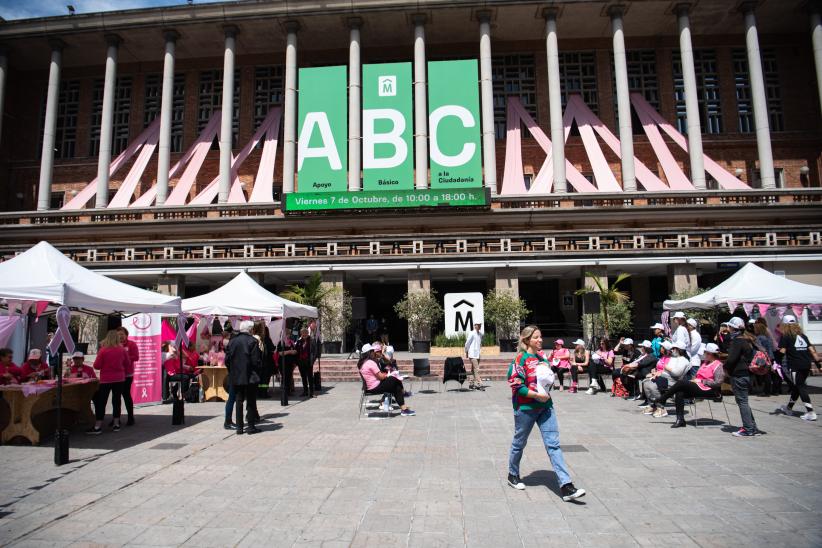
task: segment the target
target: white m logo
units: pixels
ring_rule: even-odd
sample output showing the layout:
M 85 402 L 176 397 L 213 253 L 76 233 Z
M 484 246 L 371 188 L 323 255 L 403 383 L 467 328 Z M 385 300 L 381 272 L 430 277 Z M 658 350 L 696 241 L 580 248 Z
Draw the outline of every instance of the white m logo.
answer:
M 378 78 L 378 96 L 396 96 L 397 87 L 396 84 L 396 76 L 382 76 Z

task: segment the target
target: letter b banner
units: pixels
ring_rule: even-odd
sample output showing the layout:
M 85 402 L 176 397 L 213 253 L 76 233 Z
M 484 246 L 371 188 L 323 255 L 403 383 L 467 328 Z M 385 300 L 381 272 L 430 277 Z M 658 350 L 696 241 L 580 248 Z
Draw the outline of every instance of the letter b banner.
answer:
M 478 66 L 476 60 L 428 62 L 429 120 L 431 188 L 461 188 L 482 186 L 482 174 L 478 82 Z
M 298 164 L 298 192 L 347 191 L 347 75 L 345 66 L 332 66 L 299 69 Z

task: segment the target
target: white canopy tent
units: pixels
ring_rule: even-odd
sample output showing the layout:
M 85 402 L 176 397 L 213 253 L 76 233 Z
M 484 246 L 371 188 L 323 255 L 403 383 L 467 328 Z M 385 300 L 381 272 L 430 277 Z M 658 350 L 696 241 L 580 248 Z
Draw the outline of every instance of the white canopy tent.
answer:
M 708 309 L 725 306 L 730 302 L 734 309 L 736 304 L 749 303 L 773 305 L 797 306 L 822 305 L 822 287 L 798 282 L 776 275 L 761 268 L 752 263 L 748 263 L 728 279 L 715 287 L 701 294 L 681 300 L 666 300 L 663 304 L 664 310 Z
M 200 296 L 182 300 L 182 311 L 188 314 L 195 314 L 209 316 L 251 317 L 256 318 L 266 317 L 281 318 L 285 313 L 285 308 L 281 302 L 280 297 L 266 290 L 244 272 L 240 273 L 220 288 Z
M 132 286 L 96 273 L 77 264 L 47 242 L 43 241 L 19 255 L 0 264 L 0 300 L 27 302 L 46 302 L 99 313 L 161 313 L 174 314 L 180 311 L 180 298 L 164 295 Z

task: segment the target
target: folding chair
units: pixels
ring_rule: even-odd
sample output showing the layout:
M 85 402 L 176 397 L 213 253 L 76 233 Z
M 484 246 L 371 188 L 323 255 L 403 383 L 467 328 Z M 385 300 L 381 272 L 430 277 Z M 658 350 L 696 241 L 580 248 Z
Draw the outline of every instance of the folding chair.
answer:
M 462 357 L 456 356 L 458 357 L 449 357 L 445 359 L 443 370 L 443 385 L 452 380 L 459 382 L 461 390 L 463 384 L 467 379 L 467 374 Z
M 379 405 L 382 405 L 386 397 L 389 398 L 390 409 L 388 413 L 389 417 L 392 417 L 391 412 L 394 408 L 395 403 L 393 394 L 389 392 L 375 391 L 369 391 L 364 380 L 360 374 L 362 384 L 361 397 L 359 401 L 358 410 L 358 420 L 360 420 L 363 414 L 363 407 L 367 407 L 370 402 L 366 402 L 366 396 L 371 395 L 377 395 L 382 396 Z
M 413 358 L 413 377 L 420 379 L 420 392 L 423 389 L 425 380 L 435 379 L 438 380 L 438 375 L 431 375 L 431 371 L 429 358 Z
M 699 428 L 698 419 L 699 421 L 696 411 L 696 403 L 700 401 L 707 401 L 711 420 L 714 421 L 714 416 L 712 410 L 711 402 L 722 403 L 724 409 L 726 414 L 727 421 L 726 425 L 731 425 L 731 422 L 727 408 L 723 395 L 721 393 L 720 396 L 708 398 L 694 398 L 693 402 L 690 406 L 694 419 L 694 426 Z M 702 427 L 720 427 L 723 425 L 705 425 Z

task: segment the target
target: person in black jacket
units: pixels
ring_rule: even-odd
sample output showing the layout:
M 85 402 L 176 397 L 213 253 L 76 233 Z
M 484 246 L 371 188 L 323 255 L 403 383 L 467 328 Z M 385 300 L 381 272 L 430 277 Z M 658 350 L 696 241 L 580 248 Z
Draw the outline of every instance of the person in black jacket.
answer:
M 256 386 L 260 380 L 260 374 L 262 365 L 260 345 L 257 339 L 250 334 L 254 326 L 254 321 L 241 321 L 239 329 L 239 333 L 232 337 L 226 349 L 225 363 L 228 370 L 230 382 L 236 393 L 235 411 L 236 433 L 241 434 L 245 433 L 252 434 L 260 432 L 255 425 L 256 416 L 249 415 L 248 426 L 244 429 L 243 403 L 247 398 L 249 409 L 256 409 Z
M 725 370 L 730 379 L 735 399 L 740 411 L 743 426 L 732 435 L 740 437 L 749 437 L 765 433 L 758 429 L 749 404 L 748 399 L 752 386 L 750 372 L 748 368 L 753 358 L 753 347 L 750 336 L 745 335 L 745 323 L 740 317 L 732 317 L 727 324 L 730 330 L 727 340 L 727 358 L 724 365 Z

